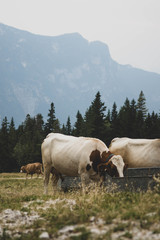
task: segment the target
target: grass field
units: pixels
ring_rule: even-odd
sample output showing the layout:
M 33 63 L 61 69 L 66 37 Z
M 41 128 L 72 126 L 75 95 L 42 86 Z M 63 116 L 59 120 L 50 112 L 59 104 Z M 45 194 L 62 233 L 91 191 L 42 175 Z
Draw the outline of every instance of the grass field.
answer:
M 135 193 L 131 192 L 125 192 L 107 193 L 103 188 L 94 188 L 84 194 L 79 190 L 65 193 L 58 191 L 53 194 L 50 183 L 48 196 L 43 195 L 43 178 L 25 179 L 25 175 L 20 173 L 6 174 L 0 174 L 0 239 L 19 239 L 24 240 L 33 239 L 70 239 L 74 240 L 87 239 L 146 239 L 160 239 L 160 190 L 159 186 L 153 191 Z

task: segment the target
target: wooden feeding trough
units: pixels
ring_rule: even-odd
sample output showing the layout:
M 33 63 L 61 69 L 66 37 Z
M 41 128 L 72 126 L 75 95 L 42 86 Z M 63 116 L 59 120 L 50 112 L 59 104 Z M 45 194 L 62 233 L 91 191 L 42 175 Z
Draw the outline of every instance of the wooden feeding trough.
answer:
M 131 168 L 127 169 L 124 175 L 124 178 L 106 178 L 106 180 L 104 183 L 105 186 L 108 187 L 110 183 L 111 184 L 116 184 L 117 188 L 117 190 L 124 191 L 122 190 L 131 191 L 146 191 L 150 189 L 153 190 L 157 183 L 156 182 L 153 177 L 154 176 L 158 176 L 159 173 L 160 175 L 160 168 Z
M 130 168 L 128 169 L 127 169 L 124 175 L 124 178 L 114 177 L 113 178 L 107 175 L 106 176 L 104 183 L 104 185 L 109 192 L 112 191 L 146 191 L 150 189 L 153 190 L 157 183 L 152 176 L 156 176 L 160 175 L 160 168 Z M 81 184 L 80 177 L 65 177 L 64 182 L 63 180 L 61 188 L 65 191 L 72 189 L 76 189 L 80 188 Z

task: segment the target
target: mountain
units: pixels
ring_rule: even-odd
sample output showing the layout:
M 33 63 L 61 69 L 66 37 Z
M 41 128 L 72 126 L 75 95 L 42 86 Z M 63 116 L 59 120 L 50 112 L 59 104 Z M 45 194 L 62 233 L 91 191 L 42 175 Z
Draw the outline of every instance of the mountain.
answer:
M 122 106 L 126 98 L 138 100 L 137 99 L 141 90 L 144 92 L 147 102 L 147 106 L 149 110 L 159 112 L 160 108 L 160 96 L 159 92 L 160 86 L 160 74 L 149 72 L 135 68 L 129 65 L 123 65 L 119 64 L 111 58 L 107 44 L 98 41 L 90 42 L 85 39 L 78 33 L 67 34 L 54 37 L 37 35 L 10 27 L 0 23 L 0 115 L 2 120 L 6 115 L 9 121 L 13 115 L 16 124 L 22 123 L 28 113 L 32 116 L 41 113 L 46 120 L 51 102 L 54 102 L 56 114 L 61 123 L 66 123 L 68 115 L 74 123 L 76 114 L 78 110 L 83 114 L 90 105 L 94 98 L 97 91 L 101 92 L 102 100 L 110 110 L 115 100 L 118 107 Z

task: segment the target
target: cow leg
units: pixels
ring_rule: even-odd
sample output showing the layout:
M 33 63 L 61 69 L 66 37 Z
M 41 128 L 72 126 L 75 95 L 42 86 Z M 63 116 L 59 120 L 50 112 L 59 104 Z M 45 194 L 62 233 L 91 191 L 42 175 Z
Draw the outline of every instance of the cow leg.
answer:
M 90 181 L 89 175 L 87 169 L 86 171 L 86 167 L 85 169 L 84 167 L 80 165 L 78 169 L 78 174 L 80 175 L 82 187 L 83 192 L 85 192 L 86 188 L 85 190 L 86 186 L 87 185 L 88 185 Z
M 57 170 L 54 168 L 51 169 L 52 176 L 51 181 L 52 179 L 52 183 L 53 191 L 57 190 L 57 186 L 58 182 L 59 179 L 63 179 L 61 178 L 61 174 L 58 172 L 57 171 Z M 60 187 L 61 189 L 61 186 Z
M 59 178 L 59 176 L 55 174 L 52 174 L 52 179 L 51 177 L 53 190 L 54 191 L 58 190 L 57 189 L 57 185 Z
M 83 193 L 86 193 L 87 191 L 86 187 L 90 182 L 89 176 L 88 173 L 84 172 L 80 174 L 81 181 L 82 185 L 82 189 Z
M 50 174 L 52 166 L 47 166 L 49 165 L 45 166 L 44 167 L 44 194 L 48 194 L 48 186 Z

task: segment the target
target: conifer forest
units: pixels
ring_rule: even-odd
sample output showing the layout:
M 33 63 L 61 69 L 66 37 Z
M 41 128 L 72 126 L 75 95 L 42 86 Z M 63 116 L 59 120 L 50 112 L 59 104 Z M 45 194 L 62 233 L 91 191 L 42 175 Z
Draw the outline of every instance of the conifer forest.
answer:
M 105 142 L 108 147 L 113 138 L 118 137 L 143 138 L 147 138 L 151 139 L 160 137 L 160 113 L 149 112 L 146 105 L 146 99 L 142 90 L 137 100 L 134 99 L 130 100 L 127 97 L 123 106 L 118 109 L 116 104 L 114 101 L 112 109 L 108 109 L 102 101 L 100 92 L 97 92 L 93 101 L 86 111 L 83 117 L 79 110 L 76 115 L 76 121 L 72 127 L 70 116 L 66 119 L 66 124 L 61 125 L 59 119 L 56 118 L 56 110 L 53 102 L 51 103 L 46 122 L 44 122 L 42 114 L 38 114 L 32 118 L 28 113 L 23 123 L 16 127 L 15 128 L 14 117 L 9 121 L 6 116 L 2 121 L 0 128 L 0 172 L 15 172 L 19 171 L 21 166 L 34 162 L 41 162 L 41 144 L 48 133 L 53 132 L 76 136 L 85 136 L 98 138 Z

